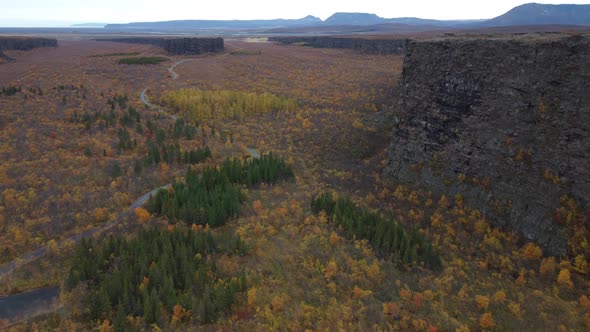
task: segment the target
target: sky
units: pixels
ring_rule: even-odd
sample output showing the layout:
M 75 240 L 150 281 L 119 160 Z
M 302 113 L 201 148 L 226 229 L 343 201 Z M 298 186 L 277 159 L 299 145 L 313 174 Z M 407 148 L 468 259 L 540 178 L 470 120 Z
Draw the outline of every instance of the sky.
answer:
M 385 18 L 400 17 L 416 17 L 434 19 L 483 19 L 498 16 L 519 5 L 534 1 L 502 0 L 369 0 L 299 0 L 294 1 L 262 0 L 91 0 L 0 0 L 0 26 L 7 27 L 40 26 L 44 27 L 57 26 L 65 26 L 75 23 L 97 22 L 106 23 L 119 23 L 192 19 L 266 19 L 281 18 L 294 19 L 312 15 L 325 19 L 336 12 L 358 12 L 373 13 Z M 590 0 L 535 1 L 539 3 L 561 3 L 590 4 Z

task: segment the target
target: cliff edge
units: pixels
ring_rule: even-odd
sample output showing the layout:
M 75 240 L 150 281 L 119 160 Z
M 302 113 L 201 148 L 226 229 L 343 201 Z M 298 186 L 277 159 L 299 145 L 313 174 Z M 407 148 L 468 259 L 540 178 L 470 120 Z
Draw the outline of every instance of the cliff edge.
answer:
M 1 36 L 0 39 L 0 60 L 9 61 L 14 60 L 4 54 L 2 50 L 19 50 L 26 51 L 42 47 L 57 47 L 58 43 L 56 39 L 39 38 L 19 37 L 5 37 Z
M 296 36 L 294 37 L 268 37 L 269 41 L 277 42 L 283 44 L 300 44 L 305 46 L 309 46 L 317 48 L 330 48 L 351 49 L 369 54 L 396 54 L 403 55 L 405 51 L 408 40 L 406 39 L 371 39 L 344 37 L 318 36 L 312 37 Z
M 95 39 L 98 41 L 106 41 L 127 43 L 152 45 L 163 48 L 168 54 L 175 55 L 198 55 L 206 53 L 214 53 L 223 52 L 224 48 L 224 38 L 156 38 L 134 37 L 130 37 L 126 38 Z
M 480 209 L 491 223 L 519 231 L 526 239 L 536 241 L 548 255 L 570 255 L 568 225 L 555 221 L 555 212 L 563 202 L 562 197 L 570 197 L 587 210 L 590 196 L 590 36 L 518 36 L 493 39 L 459 38 L 409 42 L 407 49 L 401 84 L 401 92 L 390 151 L 390 161 L 385 173 L 402 182 L 420 185 L 439 193 L 463 196 L 467 204 Z

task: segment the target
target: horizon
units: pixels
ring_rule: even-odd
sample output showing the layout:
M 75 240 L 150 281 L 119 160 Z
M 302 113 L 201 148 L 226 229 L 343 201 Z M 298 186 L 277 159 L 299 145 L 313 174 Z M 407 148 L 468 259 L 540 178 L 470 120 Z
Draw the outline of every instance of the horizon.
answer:
M 489 19 L 503 14 L 516 7 L 532 1 L 504 0 L 480 2 L 461 0 L 451 0 L 443 3 L 431 0 L 420 0 L 409 3 L 398 1 L 370 1 L 362 3 L 350 0 L 338 1 L 327 1 L 318 3 L 307 0 L 300 1 L 295 4 L 283 4 L 279 6 L 267 0 L 258 0 L 246 3 L 233 0 L 207 4 L 205 10 L 190 0 L 171 0 L 167 2 L 131 0 L 125 1 L 106 0 L 99 3 L 92 1 L 58 0 L 50 3 L 40 0 L 31 0 L 5 5 L 0 15 L 0 27 L 12 28 L 41 27 L 70 27 L 75 24 L 95 23 L 115 24 L 119 23 L 187 20 L 259 20 L 282 19 L 300 19 L 310 15 L 324 20 L 337 12 L 375 14 L 384 18 L 413 17 L 426 19 L 449 20 L 476 20 Z M 573 0 L 575 1 L 534 1 L 543 4 L 589 4 L 588 1 Z M 185 14 L 194 10 L 195 14 Z M 71 17 L 78 18 L 72 21 Z

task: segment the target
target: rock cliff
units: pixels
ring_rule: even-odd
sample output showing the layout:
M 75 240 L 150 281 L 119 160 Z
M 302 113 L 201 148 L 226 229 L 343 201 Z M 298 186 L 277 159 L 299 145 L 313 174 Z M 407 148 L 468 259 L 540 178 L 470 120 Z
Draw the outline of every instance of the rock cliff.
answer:
M 224 50 L 224 40 L 221 38 L 183 38 L 179 39 L 168 39 L 164 40 L 162 47 L 170 54 L 178 55 L 189 54 L 196 54 L 220 52 Z
M 224 42 L 223 38 L 135 38 L 98 39 L 100 41 L 110 41 L 117 42 L 153 45 L 165 49 L 169 54 L 178 55 L 195 55 L 212 52 L 210 53 L 222 52 L 224 49 Z
M 306 46 L 310 46 L 320 48 L 337 48 L 352 49 L 370 54 L 404 54 L 408 40 L 406 39 L 367 39 L 357 38 L 335 37 L 272 37 L 268 40 L 286 44 L 302 44 Z
M 0 37 L 0 59 L 12 60 L 1 51 L 6 50 L 23 50 L 25 51 L 41 47 L 53 47 L 57 46 L 57 39 L 37 38 L 15 37 Z
M 565 255 L 568 247 L 564 227 L 556 223 L 552 217 L 563 195 L 570 195 L 587 208 L 590 201 L 590 36 L 520 36 L 509 38 L 468 39 L 462 38 L 410 42 L 407 49 L 399 101 L 390 151 L 390 160 L 386 173 L 400 181 L 423 186 L 436 192 L 463 196 L 468 205 L 479 208 L 492 223 L 519 231 L 527 239 L 537 241 L 549 255 Z

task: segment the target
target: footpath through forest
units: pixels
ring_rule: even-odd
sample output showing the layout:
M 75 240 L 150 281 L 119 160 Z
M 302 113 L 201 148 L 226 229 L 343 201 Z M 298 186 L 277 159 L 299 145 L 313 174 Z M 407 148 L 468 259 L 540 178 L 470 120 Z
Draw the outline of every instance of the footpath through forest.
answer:
M 62 308 L 59 301 L 60 286 L 48 286 L 11 295 L 10 296 L 0 297 L 0 320 L 7 319 L 13 324 L 24 319 L 26 319 Z M 141 196 L 133 202 L 128 210 L 120 213 L 114 221 L 88 229 L 59 241 L 58 246 L 73 242 L 78 242 L 84 238 L 95 237 L 111 229 L 133 214 L 136 208 L 143 206 L 149 199 L 153 195 L 161 189 L 169 188 L 173 185 L 169 183 L 152 190 Z M 15 271 L 18 267 L 32 262 L 45 256 L 49 251 L 48 246 L 43 246 L 30 252 L 0 266 L 0 281 Z M 140 101 L 150 109 L 163 113 L 162 109 L 155 105 L 149 102 L 146 94 L 149 87 L 145 87 L 140 94 Z M 188 61 L 198 60 L 198 58 L 178 60 L 167 69 L 174 81 L 180 76 L 175 70 L 177 66 Z M 260 158 L 260 153 L 254 149 L 247 147 L 247 152 L 254 158 Z M 216 58 L 223 58 L 230 53 L 226 53 L 216 56 Z M 178 118 L 174 115 L 169 115 L 174 121 Z

